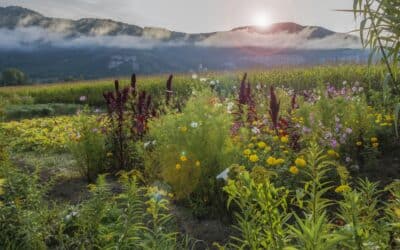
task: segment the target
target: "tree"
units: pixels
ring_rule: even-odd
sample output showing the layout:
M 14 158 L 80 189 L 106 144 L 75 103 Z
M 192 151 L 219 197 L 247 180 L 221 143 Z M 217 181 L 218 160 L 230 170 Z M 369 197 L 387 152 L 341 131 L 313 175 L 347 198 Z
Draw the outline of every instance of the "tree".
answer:
M 4 86 L 9 85 L 18 85 L 23 84 L 27 82 L 27 78 L 25 74 L 25 73 L 18 69 L 14 68 L 7 68 L 9 69 L 5 69 L 2 73 L 2 83 Z

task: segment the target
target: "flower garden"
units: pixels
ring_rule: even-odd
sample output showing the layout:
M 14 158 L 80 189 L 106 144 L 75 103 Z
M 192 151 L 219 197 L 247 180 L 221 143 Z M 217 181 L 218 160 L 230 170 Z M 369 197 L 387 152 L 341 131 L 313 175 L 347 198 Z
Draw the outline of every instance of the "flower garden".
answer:
M 0 90 L 3 111 L 10 105 L 33 105 L 41 103 L 76 103 L 79 108 L 77 114 L 12 120 L 6 118 L 0 125 L 1 136 L 0 173 L 0 246 L 5 249 L 375 249 L 395 249 L 399 247 L 400 200 L 399 161 L 398 117 L 393 111 L 393 105 L 399 101 L 397 96 L 379 89 L 383 68 L 358 66 L 327 66 L 304 69 L 285 69 L 262 72 L 253 71 L 232 75 L 209 73 L 187 76 L 136 79 L 135 75 L 127 81 L 104 84 L 100 93 L 98 84 L 79 83 L 75 86 L 54 85 L 47 88 L 31 89 L 5 88 Z M 187 226 L 191 223 L 214 233 L 215 238 Z M 64 89 L 66 94 L 59 96 L 60 89 Z M 209 225 L 218 222 L 219 229 Z M 56 159 L 50 165 L 48 157 Z M 60 198 L 61 191 L 69 194 Z

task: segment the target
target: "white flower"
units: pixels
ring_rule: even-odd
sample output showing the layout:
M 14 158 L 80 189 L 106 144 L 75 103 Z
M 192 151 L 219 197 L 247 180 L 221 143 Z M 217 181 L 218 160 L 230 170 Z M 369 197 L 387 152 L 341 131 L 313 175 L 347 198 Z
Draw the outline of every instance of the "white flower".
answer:
M 191 122 L 190 126 L 193 128 L 197 128 L 199 124 L 198 123 L 193 121 L 194 122 Z
M 150 141 L 148 141 L 144 143 L 144 148 L 146 148 L 153 142 Z
M 79 100 L 82 102 L 86 101 L 87 99 L 87 97 L 85 96 L 80 96 Z
M 214 86 L 215 85 L 215 81 L 213 79 L 211 82 L 210 80 L 210 85 Z
M 193 74 L 192 77 L 192 79 L 197 79 L 198 77 L 198 75 L 197 74 Z
M 229 102 L 227 105 L 227 112 L 230 113 L 231 113 L 234 106 L 234 103 L 233 102 Z
M 215 179 L 222 179 L 226 181 L 228 178 L 229 168 L 227 168 L 215 177 L 217 178 Z
M 200 82 L 206 82 L 207 80 L 207 78 L 200 78 Z
M 347 81 L 343 81 L 342 85 L 343 84 L 344 87 L 347 83 Z
M 256 127 L 254 127 L 251 129 L 252 133 L 257 134 L 261 133 L 260 132 L 260 130 Z

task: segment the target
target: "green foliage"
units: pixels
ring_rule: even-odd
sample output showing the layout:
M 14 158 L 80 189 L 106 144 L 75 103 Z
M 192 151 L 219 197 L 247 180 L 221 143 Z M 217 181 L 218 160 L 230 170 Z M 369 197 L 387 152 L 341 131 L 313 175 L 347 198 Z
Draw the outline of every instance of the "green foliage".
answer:
M 385 223 L 380 216 L 383 211 L 383 207 L 378 204 L 380 192 L 377 187 L 378 187 L 377 183 L 372 183 L 367 180 L 358 180 L 358 189 L 350 191 L 344 192 L 343 193 L 344 200 L 338 202 L 339 206 L 339 212 L 338 217 L 345 226 L 337 231 L 344 237 L 340 244 L 343 247 L 351 249 L 368 249 L 385 248 L 388 244 L 389 238 L 388 229 Z
M 14 85 L 21 85 L 27 83 L 27 79 L 28 80 L 26 76 L 21 70 L 14 68 L 7 68 L 9 69 L 5 69 L 2 73 L 2 78 L 1 76 L 2 84 L 3 86 Z
M 50 240 L 51 232 L 51 225 L 49 221 L 53 220 L 56 214 L 42 198 L 44 191 L 39 185 L 37 175 L 24 173 L 26 170 L 18 169 L 11 165 L 5 153 L 1 147 L 0 170 L 0 248 L 5 249 L 46 249 L 46 243 Z
M 102 117 L 90 115 L 87 107 L 79 113 L 74 124 L 74 130 L 70 136 L 71 140 L 68 144 L 68 148 L 75 159 L 78 170 L 81 174 L 87 178 L 88 182 L 92 182 L 96 180 L 98 173 L 104 172 L 106 165 L 106 158 L 107 154 L 106 147 L 106 136 L 104 135 L 105 125 L 100 122 Z
M 237 221 L 235 227 L 240 234 L 240 237 L 232 237 L 233 242 L 230 246 L 235 249 L 283 249 L 287 244 L 289 240 L 286 224 L 291 215 L 287 211 L 287 199 L 289 191 L 284 188 L 277 188 L 267 179 L 260 183 L 257 183 L 251 178 L 249 173 L 246 171 L 238 175 L 237 180 L 229 180 L 227 186 L 223 189 L 229 194 L 228 206 L 235 207 L 231 205 L 232 201 L 236 206 L 238 210 L 235 214 Z
M 397 67 L 400 60 L 399 54 L 400 50 L 400 30 L 398 26 L 400 19 L 400 3 L 395 0 L 354 0 L 353 9 L 355 16 L 360 19 L 360 33 L 362 42 L 365 47 L 370 47 L 372 51 L 372 55 L 378 54 L 382 59 L 386 66 L 393 88 L 398 92 L 398 86 L 396 86 L 397 76 Z
M 231 165 L 234 161 L 236 157 L 236 149 L 232 142 L 230 135 L 230 131 L 231 117 L 226 113 L 225 108 L 216 97 L 212 97 L 209 92 L 201 92 L 197 96 L 193 96 L 187 103 L 181 114 L 172 112 L 168 114 L 150 122 L 149 127 L 149 142 L 144 143 L 149 147 L 145 162 L 147 175 L 154 177 L 160 177 L 171 185 L 177 199 L 189 199 L 193 205 L 199 206 L 199 209 L 212 205 L 221 204 L 221 192 L 216 178 L 218 174 Z
M 81 105 L 73 104 L 32 104 L 28 105 L 24 104 L 18 105 L 9 105 L 5 107 L 3 112 L 4 114 L 4 119 L 9 120 L 29 119 L 39 117 L 43 117 L 59 115 L 71 115 L 76 113 L 78 109 L 82 107 Z

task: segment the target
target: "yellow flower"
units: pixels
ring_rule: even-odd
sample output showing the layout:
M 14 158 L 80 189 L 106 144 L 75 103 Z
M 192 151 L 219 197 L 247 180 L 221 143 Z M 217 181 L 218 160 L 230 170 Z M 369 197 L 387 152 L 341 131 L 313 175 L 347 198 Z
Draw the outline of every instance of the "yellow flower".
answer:
M 250 156 L 249 159 L 251 162 L 257 162 L 259 159 L 257 155 L 255 154 L 254 154 Z
M 361 146 L 362 144 L 362 142 L 361 141 L 357 141 L 356 144 L 357 146 Z
M 251 154 L 251 150 L 249 149 L 245 149 L 243 152 L 244 155 L 247 156 Z
M 280 140 L 281 140 L 282 143 L 288 143 L 289 142 L 289 138 L 287 134 L 286 136 L 282 136 Z
M 274 140 L 272 141 L 278 141 L 279 139 L 279 137 L 278 136 L 274 136 L 272 139 Z
M 333 157 L 339 157 L 339 154 L 333 150 L 331 149 L 327 151 L 328 156 Z
M 111 157 L 113 156 L 113 153 L 111 152 L 109 152 L 105 155 L 110 158 Z
M 400 218 L 400 208 L 396 207 L 395 206 L 394 211 L 395 215 L 399 218 Z
M 305 167 L 307 163 L 303 158 L 296 158 L 295 162 L 296 166 L 301 167 Z
M 376 142 L 371 145 L 375 148 L 379 147 L 379 143 L 377 142 Z
M 3 186 L 6 180 L 5 178 L 0 178 L 0 186 Z
M 376 137 L 372 137 L 371 140 L 372 143 L 374 143 L 378 142 L 378 138 Z
M 196 161 L 195 164 L 196 167 L 200 167 L 201 165 L 200 161 Z
M 284 163 L 284 159 L 278 158 L 280 159 L 278 159 L 274 157 L 270 156 L 271 157 L 268 157 L 266 161 L 268 165 L 274 166 L 277 165 Z
M 297 175 L 299 171 L 297 167 L 295 166 L 291 166 L 289 169 L 289 170 L 292 174 Z
M 260 142 L 258 142 L 257 146 L 261 149 L 262 149 L 266 147 L 266 143 L 262 141 Z
M 335 189 L 336 194 L 337 193 L 342 193 L 346 192 L 351 191 L 351 187 L 347 185 L 341 185 L 339 186 Z
M 181 164 L 177 163 L 175 166 L 176 170 L 180 170 L 181 168 Z
M 266 161 L 267 163 L 267 164 L 272 166 L 276 165 L 276 158 L 275 158 L 271 156 L 269 157 L 268 157 Z
M 180 131 L 184 133 L 185 132 L 187 131 L 187 127 L 185 126 L 181 127 L 180 126 Z
M 182 155 L 181 157 L 180 155 L 180 159 L 182 162 L 186 162 L 188 160 L 186 156 Z
M 94 191 L 96 189 L 96 185 L 94 184 L 90 184 L 87 186 L 90 191 Z
M 248 146 L 250 149 L 254 148 L 254 144 L 253 143 L 249 143 L 251 144 L 248 144 Z
M 267 153 L 271 151 L 273 149 L 269 146 L 267 146 L 264 151 Z

